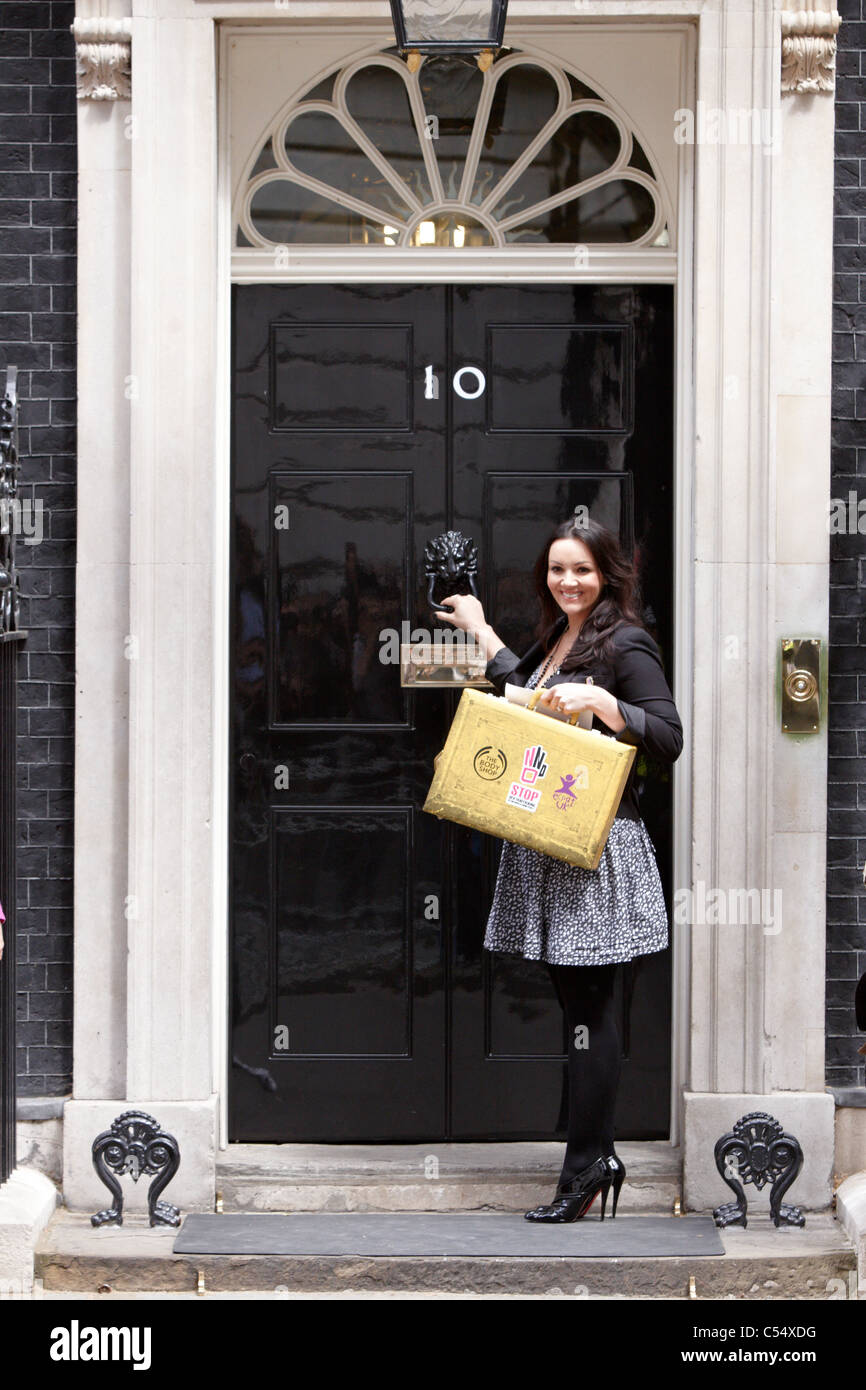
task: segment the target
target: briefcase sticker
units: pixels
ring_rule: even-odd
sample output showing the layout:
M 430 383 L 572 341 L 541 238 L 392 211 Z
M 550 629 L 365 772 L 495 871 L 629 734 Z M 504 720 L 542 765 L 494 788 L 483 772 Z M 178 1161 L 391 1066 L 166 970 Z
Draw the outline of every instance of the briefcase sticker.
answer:
M 506 804 L 532 812 L 536 811 L 541 797 L 541 789 L 528 787 L 518 782 L 512 782 L 506 798 Z
M 531 745 L 524 748 L 520 778 L 520 782 L 512 782 L 506 797 L 506 804 L 533 812 L 537 809 L 541 796 L 541 788 L 536 784 L 546 776 L 549 766 L 546 749 L 541 745 Z
M 502 749 L 487 745 L 476 752 L 473 761 L 473 767 L 477 775 L 483 779 L 489 781 L 497 780 L 505 773 L 507 766 L 507 758 Z
M 589 787 L 589 771 L 586 765 L 577 765 L 571 773 L 560 774 L 560 786 L 555 789 L 552 794 L 553 801 L 558 810 L 566 812 L 574 809 L 578 803 L 578 793 Z
M 520 780 L 523 784 L 531 786 L 544 777 L 548 769 L 547 752 L 545 748 L 540 745 L 532 745 L 524 748 L 523 763 Z

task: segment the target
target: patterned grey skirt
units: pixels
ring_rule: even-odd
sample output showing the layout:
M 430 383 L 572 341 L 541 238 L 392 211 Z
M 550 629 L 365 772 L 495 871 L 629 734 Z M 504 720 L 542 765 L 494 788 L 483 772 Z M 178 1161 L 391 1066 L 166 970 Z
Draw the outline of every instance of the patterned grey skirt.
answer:
M 616 818 L 596 869 L 590 871 L 506 840 L 503 844 L 497 879 L 483 944 L 489 950 L 562 965 L 595 965 L 623 961 L 662 950 L 668 945 L 669 922 L 654 849 L 643 820 Z M 533 684 L 537 670 L 526 684 Z

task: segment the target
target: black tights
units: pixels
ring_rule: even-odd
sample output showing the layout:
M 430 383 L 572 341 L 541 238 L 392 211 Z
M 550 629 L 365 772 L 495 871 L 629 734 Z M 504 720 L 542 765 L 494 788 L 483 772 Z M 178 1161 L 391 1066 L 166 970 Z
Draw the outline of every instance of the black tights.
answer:
M 546 964 L 565 1015 L 568 1034 L 568 1115 L 567 1146 L 559 1182 L 561 1187 L 599 1157 L 613 1152 L 615 1106 L 621 1066 L 621 1046 L 615 1018 L 614 995 L 617 963 L 589 966 Z

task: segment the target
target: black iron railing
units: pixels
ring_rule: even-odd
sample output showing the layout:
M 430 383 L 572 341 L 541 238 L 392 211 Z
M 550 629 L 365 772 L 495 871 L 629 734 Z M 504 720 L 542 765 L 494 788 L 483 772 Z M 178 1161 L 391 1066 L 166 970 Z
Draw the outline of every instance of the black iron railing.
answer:
M 16 536 L 20 530 L 17 368 L 10 365 L 6 371 L 5 389 L 0 405 L 0 897 L 6 917 L 4 928 L 5 948 L 0 965 L 0 1183 L 5 1182 L 15 1165 L 15 1113 L 16 1095 L 15 998 L 16 790 L 17 660 L 20 642 L 26 635 L 19 625 L 19 589 L 15 558 Z

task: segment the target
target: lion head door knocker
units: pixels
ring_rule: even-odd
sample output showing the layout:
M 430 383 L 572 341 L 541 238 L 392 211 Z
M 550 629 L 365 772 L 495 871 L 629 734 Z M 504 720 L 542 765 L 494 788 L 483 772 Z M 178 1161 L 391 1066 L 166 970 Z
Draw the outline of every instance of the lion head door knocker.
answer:
M 424 556 L 427 581 L 427 596 L 434 619 L 438 619 L 449 610 L 436 603 L 435 592 L 438 585 L 443 598 L 455 593 L 470 593 L 478 598 L 476 580 L 478 564 L 477 547 L 475 542 L 458 531 L 448 530 L 426 544 Z
M 128 1172 L 135 1183 L 143 1175 L 155 1175 L 148 1192 L 148 1207 L 151 1226 L 161 1225 L 176 1226 L 180 1224 L 180 1209 L 167 1201 L 158 1200 L 159 1194 L 168 1184 L 177 1172 L 180 1162 L 179 1146 L 175 1137 L 162 1129 L 155 1118 L 143 1112 L 133 1110 L 123 1113 L 113 1121 L 110 1128 L 97 1136 L 92 1145 L 92 1161 L 97 1174 L 109 1190 L 114 1200 L 112 1206 L 90 1216 L 93 1226 L 123 1223 L 123 1195 L 119 1177 Z
M 412 640 L 401 644 L 401 686 L 423 688 L 476 686 L 491 688 L 485 674 L 487 660 L 482 647 L 474 635 L 458 627 L 448 618 L 449 608 L 442 601 L 452 595 L 470 594 L 478 599 L 476 583 L 478 567 L 477 545 L 459 531 L 449 530 L 431 539 L 425 547 L 424 564 L 427 587 L 427 598 L 434 623 L 433 633 L 419 629 L 412 633 Z
M 743 1184 L 752 1182 L 759 1190 L 771 1181 L 770 1212 L 774 1225 L 804 1226 L 805 1219 L 800 1208 L 782 1202 L 782 1197 L 798 1176 L 805 1159 L 797 1138 L 784 1132 L 779 1121 L 766 1112 L 752 1112 L 738 1120 L 731 1131 L 721 1136 L 714 1146 L 714 1156 L 718 1172 L 738 1199 L 715 1208 L 713 1213 L 716 1226 L 747 1226 L 747 1203 Z

